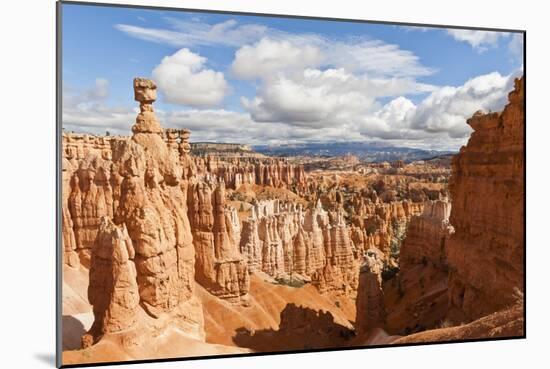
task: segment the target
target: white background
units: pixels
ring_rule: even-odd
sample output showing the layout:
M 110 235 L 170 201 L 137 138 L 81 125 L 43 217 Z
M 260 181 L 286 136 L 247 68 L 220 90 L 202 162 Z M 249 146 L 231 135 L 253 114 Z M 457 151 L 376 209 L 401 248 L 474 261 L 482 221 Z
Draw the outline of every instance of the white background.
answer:
M 55 2 L 51 0 L 13 0 L 2 2 L 1 18 L 0 71 L 0 176 L 0 368 L 28 368 L 53 367 L 55 347 L 55 41 Z M 548 14 L 543 1 L 503 1 L 459 0 L 449 1 L 391 0 L 370 2 L 354 0 L 319 1 L 277 0 L 226 0 L 222 3 L 211 0 L 177 1 L 127 0 L 134 4 L 319 16 L 391 21 L 527 29 L 527 140 L 528 144 L 527 217 L 527 283 L 527 339 L 523 340 L 350 351 L 179 362 L 140 365 L 149 368 L 257 368 L 282 368 L 292 366 L 323 368 L 375 367 L 380 368 L 397 367 L 416 368 L 519 367 L 548 362 L 545 352 L 548 346 L 549 282 L 548 199 L 549 118 L 550 114 L 548 69 L 549 65 Z

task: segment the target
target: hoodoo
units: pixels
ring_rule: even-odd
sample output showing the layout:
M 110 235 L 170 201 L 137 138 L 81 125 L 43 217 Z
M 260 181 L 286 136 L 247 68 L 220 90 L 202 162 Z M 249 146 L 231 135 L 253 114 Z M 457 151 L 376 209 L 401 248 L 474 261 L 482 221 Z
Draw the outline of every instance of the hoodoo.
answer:
M 112 173 L 123 179 L 114 182 L 121 186 L 113 191 L 116 201 L 105 204 L 95 201 L 104 211 L 100 226 L 92 229 L 96 235 L 91 254 L 90 283 L 88 290 L 89 299 L 94 308 L 94 322 L 89 333 L 96 340 L 104 334 L 127 330 L 136 324 L 139 304 L 154 320 L 142 319 L 139 334 L 146 335 L 153 330 L 171 323 L 199 340 L 204 338 L 202 312 L 194 294 L 194 251 L 191 232 L 186 210 L 186 184 L 182 177 L 182 169 L 178 159 L 162 139 L 162 129 L 154 113 L 152 104 L 156 97 L 156 87 L 153 81 L 137 78 L 134 81 L 135 98 L 140 104 L 140 112 L 132 129 L 134 133 L 130 139 L 112 141 L 112 165 L 101 165 L 92 152 L 84 158 L 86 173 L 97 167 L 108 174 L 105 168 L 112 168 Z M 85 189 L 94 193 L 93 180 L 88 174 L 84 178 L 88 179 Z M 80 194 L 80 187 L 73 187 L 73 194 Z M 77 171 L 75 179 L 82 174 Z

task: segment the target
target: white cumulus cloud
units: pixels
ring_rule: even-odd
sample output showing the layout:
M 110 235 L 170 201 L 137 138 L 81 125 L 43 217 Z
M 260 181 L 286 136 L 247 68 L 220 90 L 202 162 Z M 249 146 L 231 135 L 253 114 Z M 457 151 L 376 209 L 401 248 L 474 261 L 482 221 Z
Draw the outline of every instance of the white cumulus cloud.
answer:
M 265 77 L 281 71 L 298 70 L 311 66 L 315 66 L 321 63 L 323 59 L 322 51 L 317 47 L 309 45 L 299 46 L 287 40 L 275 40 L 268 38 L 264 38 L 254 45 L 246 45 L 237 50 L 232 66 L 232 71 L 236 77 L 243 79 L 252 79 Z
M 154 68 L 152 75 L 157 84 L 159 89 L 163 94 L 166 102 L 176 104 L 194 106 L 214 106 L 220 103 L 223 99 L 228 91 L 229 87 L 224 77 L 223 73 L 205 68 L 206 58 L 192 52 L 189 49 L 183 48 L 172 55 L 164 57 L 159 65 Z
M 257 96 L 252 99 L 241 98 L 242 105 L 250 112 L 253 119 L 259 122 L 283 122 L 297 126 L 329 127 L 337 123 L 344 124 L 354 124 L 364 116 L 380 108 L 376 98 L 431 91 L 433 86 L 417 83 L 412 79 L 404 78 L 378 79 L 355 75 L 341 68 L 324 70 L 314 69 L 307 69 L 300 73 L 284 75 L 280 74 L 272 78 L 266 78 L 262 83 Z
M 501 111 L 507 102 L 507 95 L 513 88 L 513 82 L 516 74 L 503 76 L 496 72 L 471 78 L 459 87 L 445 86 L 434 91 L 421 101 L 418 105 L 414 105 L 411 101 L 403 97 L 399 97 L 389 102 L 373 115 L 366 117 L 361 129 L 362 134 L 369 137 L 379 137 L 389 139 L 403 139 L 411 141 L 427 142 L 431 141 L 443 143 L 455 148 L 461 144 L 465 143 L 472 129 L 466 124 L 466 120 L 478 110 L 491 111 Z
M 469 127 L 463 123 L 478 110 L 493 111 L 500 111 L 507 102 L 507 95 L 513 88 L 514 75 L 503 76 L 497 72 L 472 78 L 459 87 L 443 87 L 429 95 L 418 107 L 411 123 L 411 128 L 424 130 L 428 132 L 446 132 L 452 137 L 465 137 L 470 131 Z

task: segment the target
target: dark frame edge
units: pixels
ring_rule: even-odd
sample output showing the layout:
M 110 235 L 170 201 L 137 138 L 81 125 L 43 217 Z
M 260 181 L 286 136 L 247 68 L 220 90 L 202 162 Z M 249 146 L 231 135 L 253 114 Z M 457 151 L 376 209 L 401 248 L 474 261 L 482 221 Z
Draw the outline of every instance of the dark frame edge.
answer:
M 56 5 L 56 116 L 55 131 L 56 183 L 56 190 L 55 199 L 56 203 L 55 216 L 56 258 L 56 289 L 55 293 L 56 299 L 56 337 L 55 364 L 59 369 L 62 365 L 62 270 L 63 264 L 61 232 L 61 198 L 62 184 L 61 179 L 62 161 L 61 163 L 62 141 L 61 137 L 62 127 L 62 90 L 61 86 L 62 82 L 62 2 L 57 0 Z
M 518 29 L 511 29 L 473 26 L 465 26 L 440 24 L 420 23 L 361 19 L 353 18 L 344 18 L 300 15 L 265 13 L 224 10 L 203 9 L 150 5 L 135 5 L 123 3 L 112 3 L 90 2 L 74 0 L 58 0 L 60 3 L 70 5 L 99 6 L 109 7 L 128 8 L 148 10 L 179 11 L 233 15 L 269 17 L 298 19 L 311 20 L 318 20 L 342 22 L 364 23 L 390 25 L 427 27 L 436 28 L 449 28 L 456 29 L 490 31 L 499 32 L 522 33 L 526 30 Z
M 303 350 L 291 350 L 267 352 L 258 352 L 238 354 L 226 354 L 169 358 L 132 360 L 112 362 L 99 362 L 62 365 L 60 368 L 75 368 L 90 367 L 113 366 L 152 363 L 179 362 L 215 359 L 236 359 L 263 356 L 298 354 L 311 354 L 323 352 L 333 352 L 359 350 L 404 348 L 424 346 L 458 344 L 479 343 L 483 343 L 501 341 L 512 341 L 526 339 L 525 334 L 521 336 L 500 337 L 492 338 L 479 338 L 456 341 L 445 341 L 423 342 L 395 344 L 388 344 L 365 346 L 335 347 Z
M 527 278 L 526 276 L 527 272 L 527 74 L 526 76 L 527 62 L 526 46 L 527 40 L 527 31 L 523 31 L 523 69 L 524 91 L 524 140 L 523 144 L 524 164 L 523 182 L 524 188 L 524 205 L 523 209 L 524 217 L 523 216 L 524 223 L 523 227 L 524 233 L 523 237 L 524 245 L 523 256 L 524 260 L 523 270 L 524 274 L 523 279 L 523 290 L 524 296 L 523 296 L 524 332 L 524 338 L 527 338 L 527 282 L 526 284 Z

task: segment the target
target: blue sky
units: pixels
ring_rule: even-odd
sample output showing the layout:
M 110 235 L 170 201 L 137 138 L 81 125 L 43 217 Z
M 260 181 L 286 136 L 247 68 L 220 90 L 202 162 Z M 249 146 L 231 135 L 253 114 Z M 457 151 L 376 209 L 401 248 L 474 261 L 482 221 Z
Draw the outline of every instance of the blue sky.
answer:
M 160 96 L 155 106 L 164 126 L 183 127 L 192 129 L 192 140 L 235 141 L 257 144 L 315 141 L 387 141 L 396 145 L 442 149 L 458 149 L 468 138 L 470 131 L 464 120 L 478 109 L 501 110 L 514 78 L 522 72 L 522 35 L 496 32 L 468 31 L 362 23 L 107 7 L 63 4 L 63 57 L 64 125 L 66 129 L 83 132 L 129 134 L 137 104 L 133 101 L 132 78 L 140 76 L 156 79 Z

